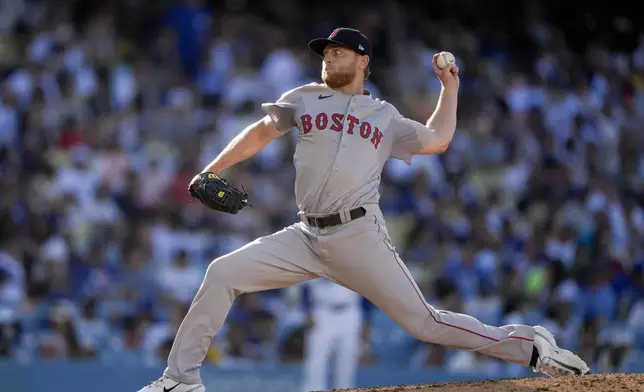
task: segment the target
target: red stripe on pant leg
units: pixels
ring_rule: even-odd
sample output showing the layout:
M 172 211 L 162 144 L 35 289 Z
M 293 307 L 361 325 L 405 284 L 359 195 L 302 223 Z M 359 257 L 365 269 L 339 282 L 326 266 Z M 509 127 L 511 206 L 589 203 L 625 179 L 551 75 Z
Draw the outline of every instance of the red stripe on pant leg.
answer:
M 385 238 L 383 242 L 387 248 L 391 251 L 394 258 L 410 283 L 415 290 L 419 298 L 429 312 L 433 320 L 438 324 L 443 325 L 447 327 L 456 329 L 493 341 L 498 342 L 499 340 L 492 337 L 480 334 L 474 331 L 469 330 L 465 328 L 453 325 L 437 320 L 434 314 L 429 306 L 423 297 L 413 280 L 408 274 L 401 260 L 397 256 L 395 252 L 386 243 Z M 532 342 L 533 339 L 523 337 L 513 336 L 508 336 L 507 339 L 517 339 Z M 376 222 L 378 226 L 378 230 L 380 233 L 380 225 Z
M 458 326 L 457 326 L 440 321 L 437 320 L 430 310 L 430 313 L 432 317 L 436 323 L 441 324 L 448 327 L 458 329 L 484 338 L 498 342 L 500 340 L 487 336 L 483 335 L 465 328 Z M 509 336 L 506 338 L 511 339 L 516 339 L 533 342 L 532 341 L 534 340 L 528 338 L 516 336 Z
M 438 324 L 443 325 L 447 327 L 456 329 L 473 334 L 480 337 L 497 342 L 500 340 L 476 332 L 465 328 L 447 323 L 437 320 L 434 314 L 429 306 L 420 293 L 416 290 L 418 296 L 421 301 L 429 312 L 433 320 Z M 397 258 L 395 254 L 392 250 L 392 252 L 396 261 L 403 271 L 408 280 L 413 287 L 416 288 L 414 281 L 409 277 L 406 271 L 398 257 Z M 533 339 L 523 337 L 515 336 L 508 336 L 507 339 L 517 339 L 532 342 Z

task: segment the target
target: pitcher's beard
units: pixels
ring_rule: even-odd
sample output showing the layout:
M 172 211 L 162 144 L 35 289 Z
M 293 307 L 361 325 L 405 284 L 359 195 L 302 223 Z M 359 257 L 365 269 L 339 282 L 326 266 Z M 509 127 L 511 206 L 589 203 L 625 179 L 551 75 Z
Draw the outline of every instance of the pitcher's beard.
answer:
M 355 76 L 355 72 L 339 72 L 327 73 L 326 71 L 322 71 L 321 77 L 324 83 L 329 87 L 333 89 L 340 88 L 350 84 L 353 80 Z

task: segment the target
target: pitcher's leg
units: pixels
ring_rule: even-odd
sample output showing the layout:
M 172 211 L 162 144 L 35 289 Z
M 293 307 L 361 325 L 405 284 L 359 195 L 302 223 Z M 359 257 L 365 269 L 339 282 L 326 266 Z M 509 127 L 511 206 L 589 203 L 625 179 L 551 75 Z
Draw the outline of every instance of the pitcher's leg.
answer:
M 411 334 L 422 341 L 460 349 L 469 349 L 494 357 L 528 366 L 532 358 L 534 343 L 534 330 L 531 326 L 517 325 L 509 325 L 498 327 L 486 325 L 471 316 L 435 309 L 427 303 L 408 270 L 392 246 L 382 218 L 377 216 L 366 216 L 366 220 L 355 226 L 354 233 L 345 233 L 346 238 L 333 238 L 334 259 L 331 269 L 333 277 L 340 283 L 364 296 L 385 312 Z
M 243 293 L 282 288 L 317 277 L 319 263 L 316 256 L 307 245 L 305 239 L 298 234 L 296 227 L 292 226 L 272 235 L 260 238 L 233 252 L 218 258 L 210 264 L 200 288 L 176 335 L 168 360 L 168 366 L 165 371 L 164 375 L 174 380 L 188 384 L 201 384 L 199 370 L 214 336 L 222 326 L 236 297 Z

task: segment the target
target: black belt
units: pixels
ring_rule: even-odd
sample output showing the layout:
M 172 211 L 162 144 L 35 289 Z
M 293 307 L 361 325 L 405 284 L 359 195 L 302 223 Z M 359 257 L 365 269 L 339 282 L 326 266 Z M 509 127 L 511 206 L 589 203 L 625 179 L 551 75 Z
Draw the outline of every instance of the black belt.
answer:
M 306 217 L 307 221 L 310 226 L 320 228 L 324 228 L 341 224 L 342 222 L 341 218 L 339 213 L 329 215 L 320 217 Z M 366 215 L 366 210 L 362 207 L 357 207 L 359 208 L 352 209 L 349 214 L 352 220 L 360 218 Z

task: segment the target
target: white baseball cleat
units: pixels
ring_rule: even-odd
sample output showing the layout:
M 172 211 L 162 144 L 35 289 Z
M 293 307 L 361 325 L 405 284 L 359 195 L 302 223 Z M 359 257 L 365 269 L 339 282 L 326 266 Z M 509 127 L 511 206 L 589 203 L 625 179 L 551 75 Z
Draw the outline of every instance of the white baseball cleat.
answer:
M 142 388 L 137 392 L 205 392 L 205 387 L 201 384 L 187 384 L 175 381 L 165 376 L 164 375 L 150 384 Z
M 590 370 L 586 363 L 576 355 L 570 351 L 560 348 L 556 343 L 554 336 L 544 328 L 540 326 L 534 326 L 535 333 L 534 344 L 539 354 L 534 371 L 543 373 L 550 376 L 561 375 L 581 375 L 588 374 Z

